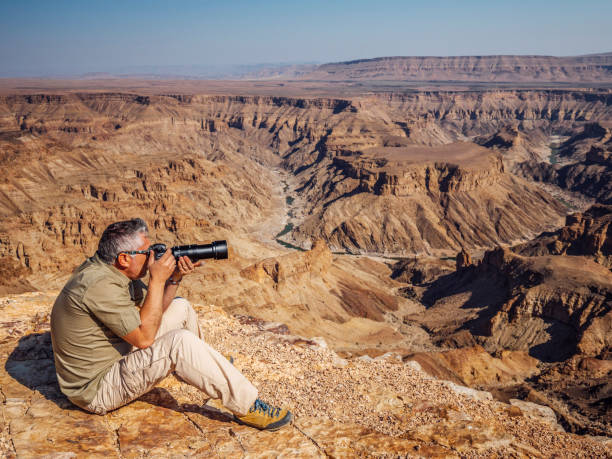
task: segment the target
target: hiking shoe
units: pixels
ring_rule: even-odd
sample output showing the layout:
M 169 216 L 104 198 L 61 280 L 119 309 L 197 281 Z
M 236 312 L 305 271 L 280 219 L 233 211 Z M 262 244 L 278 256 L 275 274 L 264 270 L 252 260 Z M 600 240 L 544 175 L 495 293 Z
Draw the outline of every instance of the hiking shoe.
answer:
M 235 420 L 239 423 L 262 430 L 274 431 L 279 429 L 287 424 L 293 419 L 293 415 L 288 410 L 270 406 L 257 398 L 247 414 L 239 417 L 234 414 Z

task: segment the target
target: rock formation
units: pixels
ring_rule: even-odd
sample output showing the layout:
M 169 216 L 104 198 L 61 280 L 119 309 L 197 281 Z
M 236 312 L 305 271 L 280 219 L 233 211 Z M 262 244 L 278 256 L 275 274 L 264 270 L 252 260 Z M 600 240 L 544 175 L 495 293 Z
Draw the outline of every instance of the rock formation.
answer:
M 468 143 L 458 143 L 435 147 L 414 146 L 370 148 L 360 153 L 333 158 L 328 166 L 321 162 L 315 175 L 306 182 L 302 189 L 309 203 L 309 216 L 292 231 L 291 236 L 301 245 L 313 235 L 328 240 L 332 248 L 356 252 L 383 253 L 399 255 L 450 255 L 463 246 L 471 248 L 486 247 L 520 238 L 525 238 L 536 232 L 544 218 L 554 225 L 564 210 L 560 204 L 539 189 L 504 172 L 501 158 L 478 146 Z
M 524 128 L 519 128 L 519 122 L 514 122 L 492 134 L 474 137 L 474 142 L 485 147 L 498 151 L 502 154 L 506 170 L 515 171 L 518 165 L 528 162 L 538 162 L 549 159 L 550 153 L 550 138 L 546 129 L 534 128 L 536 129 Z
M 463 249 L 457 254 L 456 261 L 456 270 L 459 270 L 473 265 L 473 262 L 471 257 L 469 253 L 464 249 Z
M 422 305 L 396 294 L 396 290 L 403 284 L 389 278 L 391 270 L 384 264 L 365 258 L 334 256 L 323 241 L 317 241 L 311 251 L 290 253 L 272 257 L 247 265 L 238 271 L 225 268 L 221 282 L 218 273 L 205 274 L 186 280 L 185 291 L 189 297 L 201 298 L 219 305 L 230 313 L 256 317 L 272 322 L 282 322 L 293 333 L 305 336 L 322 336 L 337 351 L 358 355 L 378 355 L 390 350 L 420 349 L 424 350 L 432 348 L 428 335 L 417 326 L 405 326 L 400 319 L 406 314 L 422 310 Z
M 248 252 L 248 243 L 235 240 L 279 218 L 282 197 L 277 195 L 280 179 L 269 169 L 282 164 L 296 175 L 295 191 L 334 183 L 330 173 L 348 174 L 333 190 L 337 194 L 357 188 L 349 160 L 371 177 L 383 176 L 392 181 L 393 174 L 382 174 L 377 165 L 371 171 L 358 161 L 359 156 L 341 156 L 342 151 L 358 152 L 368 148 L 401 150 L 415 144 L 441 144 L 496 131 L 513 122 L 518 129 L 579 126 L 587 119 L 594 121 L 610 117 L 609 95 L 594 93 L 551 91 L 509 91 L 478 93 L 422 93 L 342 99 L 314 99 L 249 96 L 144 95 L 117 93 L 96 93 L 16 95 L 0 97 L 0 162 L 7 173 L 0 184 L 0 260 L 9 275 L 2 278 L 3 291 L 26 291 L 42 283 L 57 286 L 83 256 L 91 254 L 102 227 L 110 221 L 139 215 L 151 223 L 155 237 L 168 243 L 207 241 L 232 236 L 236 244 Z M 338 238 L 338 247 L 406 253 L 424 251 L 431 245 L 453 251 L 459 250 L 457 240 L 470 242 L 466 247 L 488 245 L 531 235 L 546 228 L 561 212 L 549 196 L 500 171 L 496 155 L 484 155 L 480 173 L 500 183 L 497 196 L 527 188 L 526 203 L 545 203 L 546 210 L 538 222 L 533 210 L 509 222 L 505 200 L 498 200 L 495 220 L 505 220 L 509 225 L 491 223 L 480 235 L 458 229 L 465 217 L 474 230 L 475 219 L 463 211 L 459 191 L 453 195 L 427 196 L 427 206 L 414 205 L 415 216 L 430 230 L 423 233 L 401 229 L 399 240 L 389 237 L 405 216 L 401 197 L 375 194 L 398 189 L 390 184 L 332 203 L 330 209 L 312 209 L 329 215 L 330 229 L 295 221 L 294 232 L 305 245 L 318 234 Z M 458 167 L 448 158 L 439 166 L 410 166 L 407 171 L 438 176 L 443 182 L 463 187 L 479 176 L 469 164 Z M 345 208 L 369 206 L 371 200 L 389 219 L 388 228 L 372 240 L 363 240 L 362 225 L 367 233 L 379 233 L 382 225 L 365 214 L 361 219 L 336 218 L 335 213 L 346 214 Z M 482 205 L 480 218 L 491 219 L 491 210 Z M 448 229 L 439 219 L 456 220 Z M 331 202 L 328 196 L 319 205 Z M 349 240 L 354 232 L 359 240 Z M 371 183 L 364 178 L 362 187 Z
M 393 270 L 391 277 L 399 281 L 415 285 L 421 285 L 428 284 L 443 275 L 454 272 L 452 260 L 446 259 L 419 257 L 404 259 L 397 262 L 393 265 Z
M 438 352 L 416 353 L 405 356 L 404 360 L 415 360 L 428 373 L 441 379 L 450 380 L 462 385 L 473 386 L 485 386 L 490 387 L 498 385 L 502 387 L 512 383 L 519 383 L 528 377 L 535 375 L 539 373 L 537 366 L 538 360 L 530 356 L 525 351 L 501 351 L 499 358 L 493 357 L 480 346 L 470 346 Z
M 483 260 L 477 266 L 459 271 L 455 275 L 442 278 L 425 292 L 422 300 L 432 305 L 424 323 L 431 329 L 434 325 L 435 310 L 441 308 L 448 313 L 447 324 L 439 323 L 436 329 L 452 332 L 464 325 L 475 335 L 481 336 L 485 347 L 492 352 L 505 349 L 529 350 L 532 355 L 545 360 L 564 360 L 574 354 L 601 358 L 608 355 L 612 343 L 608 332 L 612 315 L 612 272 L 585 257 L 571 256 L 547 256 L 525 257 L 517 255 L 508 249 L 499 248 L 485 253 Z M 465 313 L 457 323 L 458 315 L 450 313 L 451 308 L 471 308 L 473 313 Z M 484 279 L 490 287 L 478 291 Z M 469 298 L 461 293 L 474 291 Z M 453 296 L 453 303 L 447 300 Z
M 612 273 L 594 262 L 580 257 L 540 257 L 522 258 L 507 250 L 500 249 L 486 253 L 480 269 L 500 274 L 507 279 L 508 299 L 489 321 L 490 346 L 498 348 L 528 348 L 537 356 L 547 359 L 553 358 L 563 360 L 565 356 L 577 353 L 585 356 L 604 357 L 609 354 L 612 338 L 608 332 L 612 324 Z M 546 328 L 551 338 L 541 336 Z M 555 347 L 547 350 L 547 346 Z
M 486 252 L 480 263 L 442 277 L 426 286 L 421 299 L 430 306 L 426 312 L 408 315 L 403 321 L 420 325 L 431 333 L 434 344 L 449 347 L 464 348 L 454 354 L 436 353 L 417 354 L 414 358 L 433 374 L 441 375 L 464 384 L 475 384 L 489 388 L 515 385 L 509 391 L 548 405 L 561 417 L 566 428 L 576 432 L 597 432 L 609 435 L 611 422 L 604 406 L 611 393 L 605 382 L 612 373 L 608 365 L 611 353 L 612 305 L 612 272 L 587 257 L 562 255 L 519 256 L 505 247 Z M 510 370 L 503 360 L 513 352 L 525 351 L 542 362 L 550 362 L 544 367 L 522 363 Z M 488 355 L 468 354 L 467 348 L 478 343 L 492 355 L 503 358 L 501 363 Z M 592 368 L 604 373 L 590 380 L 576 368 Z M 565 403 L 563 393 L 571 393 L 576 397 L 574 401 Z M 523 381 L 527 374 L 532 376 L 528 381 Z

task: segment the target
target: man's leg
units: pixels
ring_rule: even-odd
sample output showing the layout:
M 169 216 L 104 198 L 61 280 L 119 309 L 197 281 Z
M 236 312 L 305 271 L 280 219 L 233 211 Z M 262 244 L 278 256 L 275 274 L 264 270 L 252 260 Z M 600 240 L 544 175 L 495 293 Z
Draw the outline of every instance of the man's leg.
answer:
M 186 329 L 196 334 L 199 338 L 204 339 L 204 337 L 199 326 L 197 315 L 189 301 L 181 297 L 176 297 L 170 304 L 163 314 L 159 330 L 156 335 L 156 339 L 172 330 L 179 329 Z
M 247 414 L 257 397 L 257 390 L 226 358 L 203 341 L 191 331 L 184 329 L 175 329 L 164 334 L 155 340 L 153 344 L 147 348 L 131 352 L 115 363 L 104 377 L 95 398 L 87 408 L 91 411 L 102 414 L 126 404 L 148 391 L 156 384 L 173 371 L 184 381 L 198 388 L 212 398 L 221 399 L 223 405 L 239 416 Z

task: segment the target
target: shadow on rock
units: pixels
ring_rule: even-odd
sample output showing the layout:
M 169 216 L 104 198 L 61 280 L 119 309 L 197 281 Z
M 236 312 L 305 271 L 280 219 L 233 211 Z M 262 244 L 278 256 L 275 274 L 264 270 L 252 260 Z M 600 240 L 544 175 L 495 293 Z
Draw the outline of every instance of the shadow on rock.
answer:
M 63 409 L 78 409 L 61 393 L 56 376 L 52 349 L 50 332 L 34 333 L 21 337 L 17 345 L 13 350 L 6 361 L 5 368 L 8 374 L 25 387 L 39 393 Z
M 500 307 L 508 297 L 507 288 L 503 280 L 494 275 L 480 276 L 476 267 L 469 267 L 458 271 L 441 276 L 433 282 L 427 285 L 423 293 L 421 301 L 428 309 L 434 307 L 439 300 L 447 298 L 456 297 L 458 311 L 465 310 L 476 310 L 476 317 L 462 322 L 457 322 L 453 317 L 449 317 L 449 323 L 446 328 L 445 334 L 450 334 L 462 330 L 468 330 L 473 336 L 489 336 L 489 323 L 492 317 L 498 312 Z
M 435 308 L 439 304 L 444 307 L 455 302 L 454 316 L 446 310 L 449 320 L 433 332 L 440 333 L 436 338 L 438 342 L 444 341 L 453 334 L 463 330 L 469 331 L 486 350 L 523 349 L 528 351 L 529 355 L 545 362 L 551 363 L 563 361 L 577 352 L 576 347 L 580 336 L 578 330 L 570 323 L 565 323 L 552 315 L 569 308 L 552 296 L 556 291 L 553 286 L 538 295 L 544 305 L 538 309 L 536 300 L 530 300 L 537 306 L 525 307 L 523 314 L 508 312 L 506 305 L 510 303 L 520 305 L 529 289 L 543 284 L 542 275 L 528 266 L 521 270 L 512 265 L 512 259 L 508 264 L 517 273 L 502 265 L 508 272 L 497 270 L 491 263 L 468 267 L 440 277 L 432 283 L 428 284 L 422 295 L 422 303 L 428 308 Z M 461 310 L 471 310 L 476 313 L 470 318 L 461 315 Z M 491 258 L 497 254 L 492 251 L 487 253 Z
M 486 276 L 480 276 L 477 267 L 468 267 L 455 272 L 443 275 L 427 285 L 422 297 L 422 302 L 426 307 L 430 308 L 439 300 L 445 297 L 462 294 L 463 293 L 469 293 L 469 297 L 462 302 L 461 309 L 482 309 L 484 308 L 495 309 L 501 305 L 507 298 L 507 287 L 503 280 L 493 274 L 489 274 Z
M 223 422 L 232 422 L 234 419 L 231 414 L 221 411 L 211 406 L 188 403 L 179 403 L 166 388 L 156 387 L 147 393 L 141 396 L 138 400 L 157 406 L 183 413 L 196 413 L 206 417 L 212 420 Z

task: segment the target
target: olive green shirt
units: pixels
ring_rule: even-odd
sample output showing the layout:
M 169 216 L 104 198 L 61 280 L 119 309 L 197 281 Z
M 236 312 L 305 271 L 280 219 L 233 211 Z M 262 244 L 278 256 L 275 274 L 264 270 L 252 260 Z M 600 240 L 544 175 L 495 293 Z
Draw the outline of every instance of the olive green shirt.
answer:
M 140 281 L 132 281 L 113 266 L 105 263 L 96 255 L 87 260 L 75 270 L 55 301 L 51 315 L 51 333 L 57 377 L 62 392 L 74 403 L 85 408 L 94 398 L 101 380 L 113 364 L 130 351 L 132 346 L 121 338 L 138 327 L 141 322 L 138 308 L 143 302 L 145 285 Z

